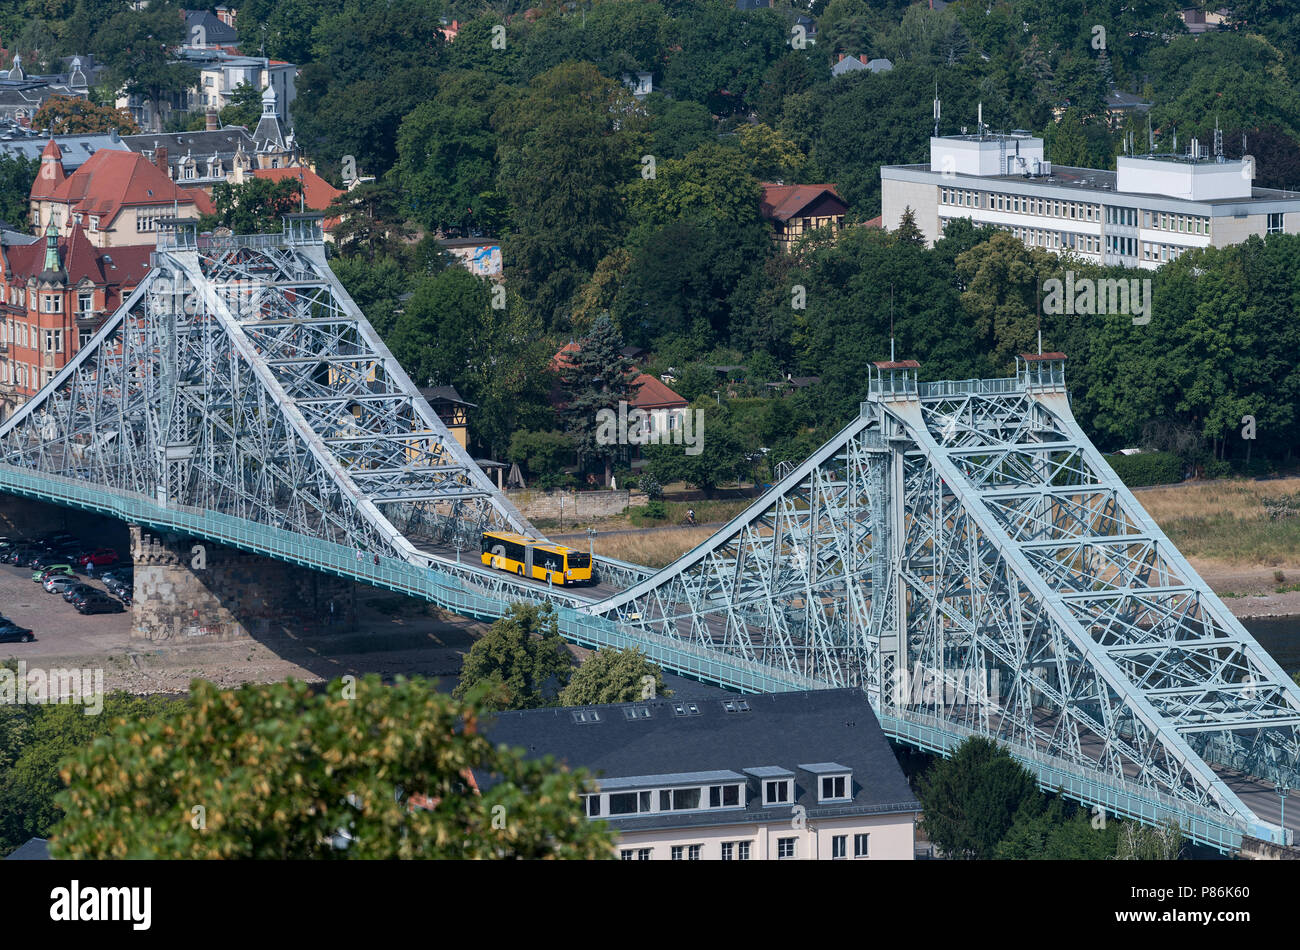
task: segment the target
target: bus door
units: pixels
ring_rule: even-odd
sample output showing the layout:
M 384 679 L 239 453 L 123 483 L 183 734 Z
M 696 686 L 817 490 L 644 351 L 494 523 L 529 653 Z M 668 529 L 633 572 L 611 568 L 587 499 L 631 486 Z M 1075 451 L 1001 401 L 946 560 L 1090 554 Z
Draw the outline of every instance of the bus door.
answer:
M 524 576 L 528 578 L 533 578 L 533 569 L 534 547 L 530 544 L 525 544 L 523 557 L 524 567 Z

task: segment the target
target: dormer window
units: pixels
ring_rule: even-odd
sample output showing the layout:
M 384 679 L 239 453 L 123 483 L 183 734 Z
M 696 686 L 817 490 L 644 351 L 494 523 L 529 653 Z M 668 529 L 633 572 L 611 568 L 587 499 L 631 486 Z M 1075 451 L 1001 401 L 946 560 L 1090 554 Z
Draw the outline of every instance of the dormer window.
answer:
M 788 805 L 794 803 L 795 791 L 794 784 L 795 774 L 788 769 L 775 766 L 764 766 L 745 769 L 745 774 L 757 779 L 763 806 L 771 806 Z
M 825 763 L 803 764 L 798 767 L 814 776 L 814 785 L 818 790 L 818 802 L 826 802 L 847 801 L 853 797 L 852 774 L 849 768 L 837 763 L 829 762 Z

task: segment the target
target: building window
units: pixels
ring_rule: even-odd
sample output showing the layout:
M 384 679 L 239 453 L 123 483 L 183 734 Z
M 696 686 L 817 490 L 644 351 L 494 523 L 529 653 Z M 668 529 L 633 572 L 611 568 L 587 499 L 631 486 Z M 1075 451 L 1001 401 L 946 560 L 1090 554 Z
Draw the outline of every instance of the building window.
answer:
M 833 776 L 831 777 L 823 777 L 821 781 L 821 800 L 843 799 L 847 797 L 847 776 Z
M 1283 230 L 1283 213 L 1270 213 L 1268 216 L 1267 233 L 1281 233 Z
M 710 798 L 709 808 L 734 807 L 740 804 L 739 785 L 726 785 L 724 786 L 710 786 L 709 792 Z
M 847 835 L 837 835 L 832 837 L 832 859 L 841 859 L 847 857 Z
M 778 839 L 778 859 L 794 859 L 796 855 L 797 838 L 792 837 Z
M 687 859 L 693 861 L 697 861 L 701 859 L 702 849 L 702 844 L 694 844 L 688 846 Z
M 586 814 L 590 817 L 600 816 L 601 812 L 601 796 L 598 794 L 584 796 L 586 805 Z
M 785 803 L 789 801 L 789 780 L 765 781 L 764 800 L 765 805 Z
M 622 849 L 620 853 L 621 860 L 630 861 L 632 860 L 645 861 L 651 860 L 652 849 L 648 848 L 642 848 L 638 849 Z
M 44 313 L 50 313 L 55 314 L 63 312 L 62 302 L 62 295 L 52 294 L 46 294 L 41 296 L 41 311 Z
M 671 860 L 676 861 L 684 860 L 684 855 L 685 847 L 679 845 L 677 846 L 671 846 Z
M 86 347 L 89 343 L 93 335 L 93 331 L 86 329 L 81 329 L 78 333 L 78 348 L 80 349 Z
M 866 833 L 854 834 L 854 858 L 865 858 L 869 857 L 869 834 Z
M 78 314 L 88 314 L 93 312 L 94 300 L 92 291 L 83 291 L 78 293 L 78 306 L 77 310 Z
M 63 349 L 63 330 L 45 330 L 45 352 L 50 353 L 61 353 Z
M 723 860 L 749 860 L 749 841 L 723 841 Z

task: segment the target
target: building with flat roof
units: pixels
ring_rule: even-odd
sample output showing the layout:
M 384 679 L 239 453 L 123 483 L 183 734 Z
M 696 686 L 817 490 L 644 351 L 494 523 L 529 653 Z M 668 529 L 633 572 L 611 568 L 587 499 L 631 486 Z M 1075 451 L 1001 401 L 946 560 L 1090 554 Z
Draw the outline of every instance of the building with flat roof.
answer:
M 914 859 L 914 824 L 920 808 L 862 690 L 846 688 L 693 700 L 663 699 L 589 707 L 549 708 L 500 713 L 484 727 L 493 742 L 523 749 L 529 757 L 551 756 L 571 769 L 584 768 L 594 775 L 595 787 L 583 800 L 589 818 L 608 821 L 617 835 L 617 849 L 623 860 Z M 491 787 L 495 777 L 475 775 L 481 788 Z
M 941 235 L 948 221 L 960 217 L 1009 231 L 1030 246 L 1058 252 L 1068 251 L 1096 263 L 1155 268 L 1193 248 L 1237 244 L 1252 235 L 1300 232 L 1300 192 L 1254 187 L 1254 159 L 1226 159 L 1195 140 L 1183 155 L 1148 154 L 1118 157 L 1116 171 L 1059 166 L 1046 159 L 1043 140 L 1026 132 L 932 136 L 929 164 L 881 166 L 883 225 L 894 230 L 909 207 L 929 245 Z

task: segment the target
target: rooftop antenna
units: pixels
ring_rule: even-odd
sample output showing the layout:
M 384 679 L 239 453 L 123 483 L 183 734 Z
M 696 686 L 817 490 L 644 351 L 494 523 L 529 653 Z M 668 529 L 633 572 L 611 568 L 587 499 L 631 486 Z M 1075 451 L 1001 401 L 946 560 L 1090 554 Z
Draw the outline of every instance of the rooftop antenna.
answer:
M 935 84 L 935 96 L 933 102 L 934 137 L 939 137 L 939 125 L 941 113 L 941 103 L 938 96 L 937 81 Z
M 1149 149 L 1148 154 L 1154 154 L 1155 152 L 1153 127 L 1150 113 L 1148 112 L 1147 116 L 1148 146 Z
M 982 120 L 982 101 L 978 103 L 977 110 L 977 131 L 980 137 L 983 138 L 984 132 L 984 124 Z
M 1177 156 L 1178 149 L 1178 145 L 1176 127 L 1175 125 L 1173 128 L 1173 153 Z
M 890 308 L 891 328 L 891 349 L 890 362 L 895 362 L 894 320 L 894 285 L 891 283 L 890 287 L 891 291 L 891 304 Z
M 1224 161 L 1222 134 L 1219 124 L 1219 118 L 1216 113 L 1216 123 L 1214 129 L 1214 154 L 1216 161 L 1220 162 Z

